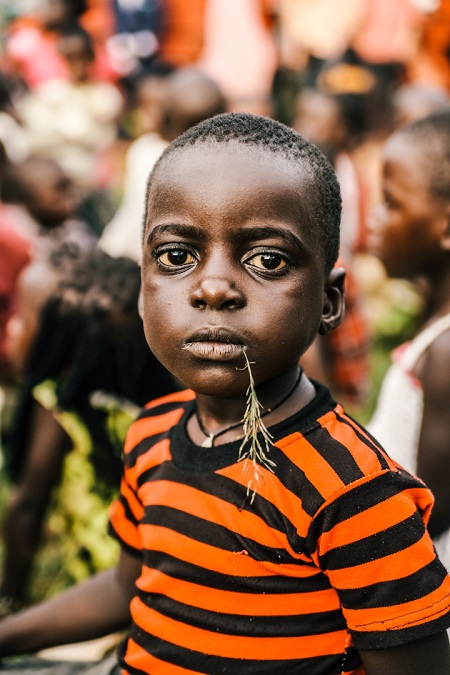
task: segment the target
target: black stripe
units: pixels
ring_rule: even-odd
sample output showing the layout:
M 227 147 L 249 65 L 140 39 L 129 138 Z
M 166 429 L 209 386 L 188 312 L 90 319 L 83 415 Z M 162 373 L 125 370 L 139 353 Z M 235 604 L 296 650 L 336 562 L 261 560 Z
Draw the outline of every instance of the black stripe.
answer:
M 324 635 L 333 631 L 346 629 L 345 621 L 340 610 L 286 616 L 282 614 L 282 606 L 277 606 L 275 597 L 273 604 L 273 615 L 263 616 L 253 616 L 237 613 L 232 614 L 206 610 L 190 605 L 175 601 L 168 597 L 160 594 L 147 594 L 140 592 L 139 596 L 144 603 L 165 617 L 202 629 L 215 631 L 219 634 L 247 637 L 303 637 L 311 635 Z
M 305 548 L 304 538 L 298 535 L 297 528 L 275 505 L 257 493 L 252 501 L 252 495 L 248 493 L 246 486 L 236 482 L 232 479 L 217 473 L 187 473 L 181 472 L 171 462 L 167 461 L 143 472 L 138 478 L 138 487 L 152 482 L 162 480 L 174 483 L 172 496 L 176 494 L 176 484 L 179 483 L 193 488 L 204 494 L 208 494 L 218 498 L 223 502 L 228 502 L 240 511 L 244 510 L 254 514 L 263 521 L 263 525 L 287 535 L 288 539 L 293 550 L 300 554 Z M 320 497 L 320 502 L 324 501 Z
M 415 478 L 406 473 L 388 471 L 380 474 L 371 479 L 353 487 L 339 498 L 324 507 L 314 520 L 310 528 L 306 543 L 308 550 L 315 550 L 317 539 L 322 532 L 327 532 L 340 523 L 371 508 L 388 500 L 408 488 L 417 488 L 418 484 Z
M 443 631 L 450 627 L 450 611 L 438 618 L 416 626 L 407 625 L 404 629 L 389 630 L 381 632 L 361 631 L 363 632 L 352 631 L 352 635 L 355 646 L 360 650 L 371 649 L 385 649 L 403 645 L 406 643 L 417 641 Z
M 422 569 L 402 579 L 396 579 L 392 581 L 386 581 L 370 585 L 361 589 L 341 590 L 339 593 L 343 606 L 349 609 L 373 608 L 387 606 L 394 606 L 413 601 L 435 591 L 443 582 L 446 576 L 446 571 L 438 561 L 434 560 Z M 398 613 L 401 614 L 401 606 Z
M 332 437 L 327 429 L 319 427 L 307 435 L 307 440 L 314 448 L 318 454 L 322 456 L 343 482 L 346 485 L 363 478 L 364 474 L 361 470 L 346 446 Z
M 424 525 L 419 513 L 415 512 L 407 519 L 387 529 L 344 546 L 333 549 L 320 558 L 321 569 L 331 570 L 357 566 L 398 552 L 407 549 L 421 539 L 425 531 Z
M 289 551 L 282 547 L 275 547 L 265 546 L 252 539 L 222 525 L 190 515 L 181 510 L 163 506 L 146 507 L 141 523 L 149 525 L 155 525 L 167 528 L 189 538 L 194 541 L 203 543 L 218 549 L 235 553 L 245 550 L 251 558 L 259 562 L 268 562 L 274 564 L 298 564 L 297 560 L 290 555 Z
M 160 659 L 176 666 L 208 675 L 248 675 L 252 673 L 262 675 L 317 675 L 325 673 L 329 675 L 337 675 L 342 673 L 342 655 L 321 656 L 313 658 L 293 660 L 283 659 L 272 661 L 223 658 L 204 654 L 172 644 L 151 636 L 145 636 L 140 632 L 132 635 L 133 640 L 148 652 Z M 356 669 L 361 663 L 358 654 L 353 649 L 349 659 Z M 141 675 L 142 671 L 132 668 L 125 663 L 124 667 L 133 675 Z
M 124 458 L 124 463 L 126 468 L 133 468 L 139 458 L 152 449 L 159 442 L 168 437 L 169 432 L 165 431 L 143 439 L 127 452 Z
M 323 504 L 325 500 L 314 484 L 310 482 L 301 468 L 294 462 L 289 459 L 279 447 L 274 447 L 271 451 L 270 457 L 276 464 L 276 470 L 277 478 L 280 482 L 287 490 L 295 495 L 302 503 L 302 507 L 307 514 L 312 517 Z M 299 454 L 301 450 L 299 447 Z
M 243 593 L 266 594 L 271 595 L 297 593 L 304 591 L 312 592 L 330 589 L 330 583 L 326 575 L 319 572 L 315 576 L 310 576 L 305 579 L 280 575 L 255 576 L 249 577 L 233 576 L 214 571 L 201 566 L 182 561 L 168 554 L 158 551 L 144 551 L 144 564 L 151 568 L 157 569 L 172 578 L 190 582 L 206 587 L 222 590 Z

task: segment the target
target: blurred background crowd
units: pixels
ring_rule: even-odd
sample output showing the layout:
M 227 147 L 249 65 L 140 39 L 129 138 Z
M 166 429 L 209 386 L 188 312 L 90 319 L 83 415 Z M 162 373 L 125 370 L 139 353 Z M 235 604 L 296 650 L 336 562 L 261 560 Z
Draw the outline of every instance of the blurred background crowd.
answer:
M 380 198 L 380 153 L 387 136 L 400 125 L 450 104 L 450 0 L 107 0 L 0 0 L 0 387 L 2 463 L 0 474 L 0 501 L 7 507 L 1 551 L 3 612 L 47 596 L 113 562 L 118 551 L 105 538 L 108 501 L 117 485 L 117 475 L 105 457 L 109 451 L 119 457 L 126 426 L 146 400 L 179 387 L 154 360 L 145 360 L 137 310 L 140 237 L 147 175 L 168 143 L 199 120 L 224 111 L 245 111 L 271 116 L 291 126 L 318 145 L 334 165 L 342 186 L 343 204 L 341 263 L 347 270 L 347 315 L 340 329 L 313 344 L 302 365 L 314 377 L 323 380 L 363 423 L 369 418 L 393 347 L 413 334 L 421 308 L 421 288 L 407 280 L 389 278 L 367 245 L 367 225 Z M 45 545 L 33 560 L 43 537 Z

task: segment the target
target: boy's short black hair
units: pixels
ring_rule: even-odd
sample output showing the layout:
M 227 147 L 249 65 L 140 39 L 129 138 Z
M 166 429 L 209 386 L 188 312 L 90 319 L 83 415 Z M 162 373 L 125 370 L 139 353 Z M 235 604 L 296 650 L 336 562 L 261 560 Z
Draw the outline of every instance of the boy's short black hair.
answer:
M 340 187 L 334 169 L 318 148 L 291 128 L 270 118 L 246 113 L 225 113 L 207 119 L 188 130 L 171 143 L 161 156 L 149 177 L 144 220 L 144 227 L 147 221 L 148 199 L 153 178 L 166 158 L 176 151 L 202 143 L 225 143 L 233 141 L 247 145 L 252 145 L 271 152 L 277 153 L 294 162 L 311 173 L 315 189 L 308 192 L 305 198 L 310 202 L 313 219 L 312 224 L 321 237 L 327 273 L 332 269 L 336 262 L 339 251 L 341 208 L 341 198 Z
M 449 200 L 450 196 L 450 106 L 401 127 L 394 135 L 399 136 L 406 136 L 411 139 L 414 144 L 420 143 L 424 148 L 423 157 L 424 164 L 427 170 L 428 180 L 428 188 L 432 196 L 438 199 Z

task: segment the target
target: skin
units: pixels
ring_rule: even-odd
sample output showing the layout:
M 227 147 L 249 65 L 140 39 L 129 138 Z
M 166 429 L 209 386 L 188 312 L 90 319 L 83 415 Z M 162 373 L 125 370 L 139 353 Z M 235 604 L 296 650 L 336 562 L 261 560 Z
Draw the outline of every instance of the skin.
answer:
M 152 132 L 159 133 L 163 114 L 163 106 L 168 86 L 167 77 L 149 76 L 139 83 L 136 96 L 137 96 L 136 123 L 137 130 L 139 134 Z
M 186 386 L 198 392 L 198 413 L 210 433 L 242 420 L 249 381 L 242 352 L 244 348 L 250 361 L 259 397 L 265 407 L 272 407 L 295 382 L 299 357 L 309 347 L 320 328 L 325 333 L 341 321 L 343 270 L 325 275 L 323 254 L 317 255 L 317 241 L 308 228 L 299 229 L 298 220 L 308 221 L 308 208 L 302 195 L 310 185 L 301 169 L 293 169 L 290 162 L 272 153 L 257 151 L 257 160 L 237 143 L 211 148 L 202 145 L 168 158 L 157 177 L 150 195 L 149 216 L 144 236 L 142 281 L 144 330 L 149 344 L 160 361 Z M 295 395 L 270 418 L 270 424 L 312 398 L 313 389 L 306 376 Z M 200 440 L 195 418 L 191 418 L 187 428 L 195 440 Z M 231 438 L 225 434 L 219 438 L 222 444 Z M 287 331 L 286 317 L 292 317 Z
M 321 250 L 309 228 L 308 203 L 304 195 L 311 186 L 301 168 L 271 153 L 230 143 L 221 147 L 196 146 L 168 157 L 156 176 L 150 196 L 149 216 L 145 232 L 142 268 L 143 290 L 141 306 L 147 339 L 158 357 L 181 382 L 198 392 L 198 409 L 209 430 L 242 418 L 248 378 L 241 353 L 244 346 L 252 365 L 258 396 L 264 405 L 273 405 L 295 381 L 299 356 L 308 347 L 318 331 L 325 333 L 340 323 L 343 310 L 342 269 L 326 274 Z M 65 641 L 93 638 L 123 626 L 129 616 L 127 609 L 140 568 L 139 562 L 123 552 L 117 569 L 102 573 L 51 601 L 0 623 L 0 654 L 21 652 Z M 450 662 L 446 633 L 414 644 L 414 646 L 361 654 L 368 675 L 423 675 L 424 671 L 439 675 L 449 672 Z M 293 397 L 273 413 L 272 421 L 289 414 L 313 396 L 309 380 L 305 376 Z M 191 419 L 187 429 L 194 441 L 199 440 L 200 432 Z
M 56 227 L 73 214 L 76 204 L 76 197 L 74 187 L 64 172 L 54 162 L 38 158 L 32 158 L 25 162 L 20 171 L 20 175 L 27 195 L 25 205 L 34 218 L 45 227 L 51 228 Z
M 347 146 L 348 138 L 348 131 L 345 126 L 337 101 L 319 90 L 307 88 L 298 97 L 293 125 L 294 129 L 319 147 L 328 156 L 334 157 Z
M 408 137 L 401 134 L 393 136 L 386 146 L 383 160 L 383 201 L 378 207 L 370 224 L 369 235 L 369 245 L 373 253 L 382 260 L 390 277 L 405 278 L 425 282 L 427 289 L 423 327 L 450 312 L 450 200 L 438 199 L 432 194 L 429 183 L 428 152 L 426 143 L 414 142 Z M 450 527 L 450 494 L 448 488 L 450 477 L 448 442 L 450 435 L 450 420 L 448 405 L 450 398 L 450 331 L 446 331 L 435 341 L 417 363 L 413 373 L 420 381 L 423 389 L 424 409 L 419 440 L 417 472 L 430 488 L 435 496 L 435 504 L 429 524 L 429 531 L 433 537 Z
M 66 63 L 71 81 L 79 84 L 88 81 L 90 76 L 90 69 L 94 59 L 93 54 L 88 48 L 84 40 L 81 36 L 71 35 L 73 36 L 67 36 L 60 40 L 59 45 L 59 51 Z

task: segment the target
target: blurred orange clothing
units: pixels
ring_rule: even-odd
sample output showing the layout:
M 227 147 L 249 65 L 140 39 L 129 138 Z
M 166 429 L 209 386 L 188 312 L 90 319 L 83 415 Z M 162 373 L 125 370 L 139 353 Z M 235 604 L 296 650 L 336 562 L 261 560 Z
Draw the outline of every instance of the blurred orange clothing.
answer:
M 203 49 L 204 39 L 204 19 L 207 0 L 170 0 L 165 0 L 166 23 L 164 32 L 160 40 L 159 58 L 178 67 L 196 63 Z
M 414 82 L 423 83 L 429 86 L 435 85 L 450 91 L 450 0 L 440 0 L 438 8 L 433 12 L 425 16 L 417 53 L 408 70 L 409 79 Z

